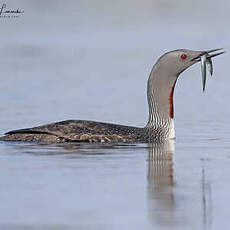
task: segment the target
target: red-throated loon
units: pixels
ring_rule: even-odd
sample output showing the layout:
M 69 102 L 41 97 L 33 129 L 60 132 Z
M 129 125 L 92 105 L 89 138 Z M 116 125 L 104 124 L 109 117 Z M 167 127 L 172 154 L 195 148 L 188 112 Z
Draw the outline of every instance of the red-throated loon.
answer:
M 147 125 L 142 128 L 115 124 L 81 120 L 68 120 L 36 127 L 10 131 L 0 138 L 0 141 L 12 141 L 35 142 L 57 143 L 64 142 L 143 142 L 152 142 L 165 140 L 175 138 L 174 124 L 173 99 L 174 88 L 179 75 L 185 70 L 196 62 L 200 61 L 202 56 L 206 55 L 208 60 L 224 52 L 209 54 L 220 49 L 205 51 L 195 51 L 184 49 L 180 49 L 168 52 L 161 56 L 153 67 L 148 80 L 147 90 L 147 94 L 149 109 L 149 117 Z

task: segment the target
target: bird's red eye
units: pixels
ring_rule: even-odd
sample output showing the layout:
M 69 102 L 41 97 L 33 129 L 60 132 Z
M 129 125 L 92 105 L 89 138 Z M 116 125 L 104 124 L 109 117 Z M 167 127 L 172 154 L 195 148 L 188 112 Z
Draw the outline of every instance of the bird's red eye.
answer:
M 187 55 L 186 54 L 182 54 L 181 57 L 181 59 L 185 60 L 187 57 Z

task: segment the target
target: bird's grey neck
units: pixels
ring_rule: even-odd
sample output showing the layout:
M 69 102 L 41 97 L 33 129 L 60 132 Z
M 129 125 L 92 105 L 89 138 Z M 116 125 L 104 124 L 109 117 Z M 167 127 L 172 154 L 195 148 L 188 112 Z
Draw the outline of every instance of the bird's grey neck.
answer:
M 174 122 L 173 99 L 173 94 L 176 81 L 178 76 L 169 76 L 167 71 L 159 71 L 159 69 L 154 66 L 152 71 L 149 77 L 147 89 L 147 93 L 149 108 L 149 119 L 146 128 L 157 130 L 160 134 L 162 138 L 166 139 L 175 138 Z

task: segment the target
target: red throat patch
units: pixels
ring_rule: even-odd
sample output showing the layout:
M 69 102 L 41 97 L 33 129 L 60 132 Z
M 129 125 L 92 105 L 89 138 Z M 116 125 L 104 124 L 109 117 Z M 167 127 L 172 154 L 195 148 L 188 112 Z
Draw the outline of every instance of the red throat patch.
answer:
M 171 90 L 169 97 L 169 116 L 170 118 L 174 118 L 174 112 L 173 101 L 173 97 L 175 85 L 177 80 L 176 79 Z

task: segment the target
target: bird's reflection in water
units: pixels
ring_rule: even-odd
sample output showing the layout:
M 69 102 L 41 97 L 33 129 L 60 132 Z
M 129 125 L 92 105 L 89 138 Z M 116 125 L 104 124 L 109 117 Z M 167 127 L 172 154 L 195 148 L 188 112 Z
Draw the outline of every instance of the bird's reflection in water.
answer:
M 132 154 L 139 153 L 140 150 L 148 153 L 147 192 L 146 196 L 147 202 L 147 214 L 148 218 L 154 227 L 159 225 L 159 228 L 172 229 L 183 229 L 186 227 L 195 225 L 193 229 L 211 229 L 212 211 L 211 182 L 209 178 L 208 169 L 209 160 L 205 159 L 198 160 L 198 165 L 182 161 L 188 166 L 192 166 L 197 168 L 198 176 L 192 172 L 190 174 L 186 173 L 183 177 L 177 177 L 177 185 L 175 188 L 174 167 L 174 152 L 175 144 L 174 140 L 166 142 L 162 143 L 144 145 L 126 144 L 88 144 L 80 144 L 72 143 L 57 145 L 17 145 L 13 144 L 12 146 L 18 150 L 25 153 L 33 154 L 37 156 L 42 155 L 63 155 L 68 156 L 66 159 L 76 160 L 76 162 L 81 162 L 80 158 L 90 155 L 97 155 L 120 154 L 120 160 L 123 160 L 123 155 L 120 153 L 126 153 L 126 161 L 128 158 L 127 153 Z M 181 169 L 179 157 L 177 152 L 177 174 L 184 173 L 184 167 Z M 82 164 L 88 164 L 84 160 Z M 186 155 L 186 152 L 181 153 Z
M 154 222 L 154 225 L 158 224 L 162 226 L 163 225 L 171 225 L 174 220 L 173 215 L 174 211 L 174 204 L 173 183 L 174 185 L 173 176 L 173 160 L 174 148 L 175 144 L 173 139 L 172 141 L 161 143 L 156 143 L 158 144 L 153 143 L 149 144 L 149 150 L 148 173 L 148 202 L 149 216 L 150 220 Z
M 177 227 L 183 227 L 196 225 L 201 227 L 203 229 L 210 229 L 211 226 L 212 214 L 211 184 L 208 180 L 206 171 L 207 165 L 207 160 L 201 159 L 201 173 L 200 177 L 201 185 L 199 191 L 199 178 L 197 178 L 197 182 L 198 188 L 197 192 L 202 199 L 194 206 L 195 198 L 189 195 L 194 194 L 189 191 L 186 191 L 186 187 L 183 188 L 183 180 L 179 186 L 179 191 L 175 189 L 173 160 L 175 144 L 173 140 L 168 142 L 155 144 L 149 144 L 148 178 L 147 198 L 148 214 L 150 220 L 154 226 L 159 225 L 157 226 L 173 229 L 177 229 Z M 184 195 L 181 201 L 181 188 Z

